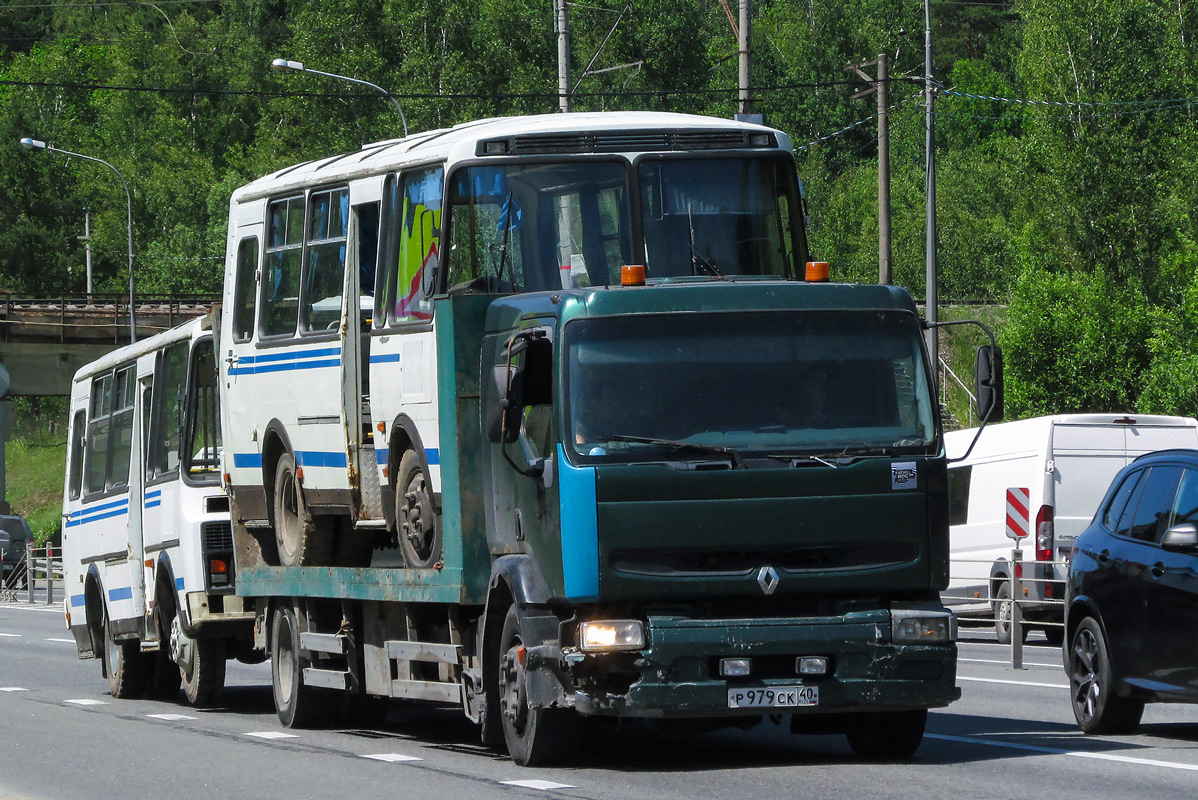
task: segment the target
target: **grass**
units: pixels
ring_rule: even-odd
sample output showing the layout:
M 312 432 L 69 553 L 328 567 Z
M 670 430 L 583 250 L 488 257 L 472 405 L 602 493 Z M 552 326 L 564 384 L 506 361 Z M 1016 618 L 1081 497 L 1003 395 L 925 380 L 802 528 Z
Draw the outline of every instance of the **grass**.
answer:
M 979 346 L 989 343 L 989 339 L 979 327 L 963 325 L 940 329 L 940 354 L 954 374 L 973 392 L 976 353 Z M 976 409 L 971 409 L 970 395 L 950 376 L 944 376 L 941 399 L 948 412 L 944 419 L 945 429 L 957 429 L 977 426 Z M 992 329 L 996 336 L 1005 319 L 1006 307 L 997 305 L 981 306 L 949 306 L 940 308 L 940 320 L 979 320 Z
M 26 517 L 39 545 L 60 529 L 66 450 L 65 419 L 65 398 L 28 399 L 17 400 L 17 423 L 5 448 L 7 498 L 14 513 Z

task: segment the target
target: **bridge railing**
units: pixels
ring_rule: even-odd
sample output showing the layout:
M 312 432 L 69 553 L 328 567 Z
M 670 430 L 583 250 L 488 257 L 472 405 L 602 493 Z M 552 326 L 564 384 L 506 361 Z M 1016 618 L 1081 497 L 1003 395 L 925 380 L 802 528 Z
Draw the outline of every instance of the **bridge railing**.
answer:
M 84 327 L 90 329 L 94 338 L 97 327 L 103 328 L 105 337 L 110 331 L 115 342 L 127 328 L 129 316 L 129 295 L 118 293 L 94 293 L 90 295 L 24 296 L 0 292 L 0 340 L 8 342 L 16 338 L 30 338 L 67 340 L 69 329 Z M 134 297 L 140 334 L 144 319 L 147 334 L 169 329 L 186 320 L 206 313 L 217 298 L 212 295 L 171 293 L 163 295 L 146 295 Z

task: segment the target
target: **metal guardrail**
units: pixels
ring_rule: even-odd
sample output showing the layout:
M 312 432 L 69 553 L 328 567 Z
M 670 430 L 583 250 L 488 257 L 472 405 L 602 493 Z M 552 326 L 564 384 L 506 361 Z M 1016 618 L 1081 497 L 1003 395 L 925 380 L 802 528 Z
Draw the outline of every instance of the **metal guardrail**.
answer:
M 1021 550 L 1015 549 L 1010 554 L 1011 574 L 1006 580 L 1011 583 L 1011 595 L 1009 617 L 1010 632 L 1011 666 L 1015 669 L 1023 669 L 1023 646 L 1024 632 L 1023 609 L 1024 605 L 1047 606 L 1065 606 L 1064 598 L 1028 598 L 1025 584 L 1044 583 L 1061 583 L 1059 577 L 1046 578 L 1024 577 L 1032 566 L 1068 567 L 1067 561 L 1025 561 Z M 950 565 L 978 564 L 985 566 L 985 575 L 975 579 L 988 585 L 993 580 L 989 570 L 995 562 L 991 560 L 951 559 Z M 984 598 L 941 593 L 942 601 L 982 602 L 993 605 L 994 599 L 988 595 Z M 1033 624 L 1037 629 L 1052 628 L 1064 628 L 1064 622 L 1038 620 Z M 966 577 L 970 580 L 976 580 L 971 576 L 961 576 L 954 571 L 953 578 Z
M 19 594 L 24 593 L 28 604 L 36 603 L 35 592 L 39 584 L 45 591 L 44 605 L 52 605 L 55 601 L 55 589 L 65 592 L 61 555 L 56 553 L 57 548 L 50 546 L 39 548 L 28 548 L 20 561 L 0 586 L 0 602 L 19 602 Z

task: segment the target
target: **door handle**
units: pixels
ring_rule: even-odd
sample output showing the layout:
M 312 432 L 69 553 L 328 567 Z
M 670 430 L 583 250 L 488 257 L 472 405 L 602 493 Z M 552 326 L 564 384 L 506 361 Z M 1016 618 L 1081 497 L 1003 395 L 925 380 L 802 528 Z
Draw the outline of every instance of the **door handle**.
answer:
M 1100 563 L 1105 564 L 1109 562 L 1110 558 L 1110 551 L 1105 549 L 1097 554 L 1097 559 Z
M 1156 562 L 1151 568 L 1151 572 L 1154 577 L 1158 578 L 1162 577 L 1165 571 L 1164 566 L 1162 562 Z

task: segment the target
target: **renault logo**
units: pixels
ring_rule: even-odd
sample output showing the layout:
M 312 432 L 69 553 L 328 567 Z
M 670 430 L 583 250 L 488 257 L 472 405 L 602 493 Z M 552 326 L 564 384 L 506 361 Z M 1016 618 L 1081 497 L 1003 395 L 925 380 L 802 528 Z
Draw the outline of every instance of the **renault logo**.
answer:
M 771 595 L 777 587 L 780 581 L 778 574 L 772 566 L 765 566 L 758 571 L 757 582 L 765 595 Z

